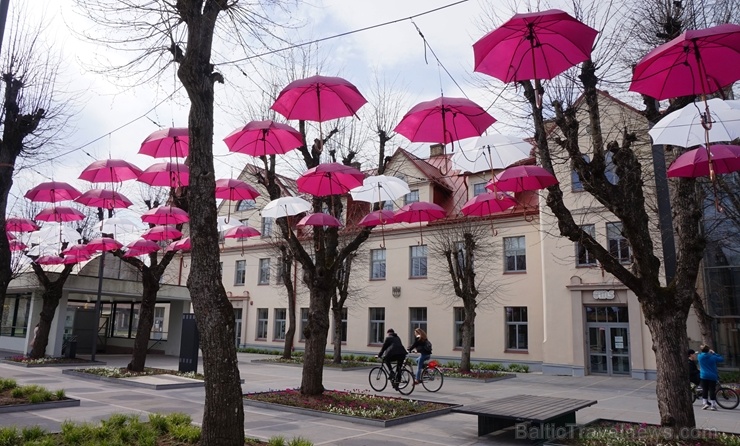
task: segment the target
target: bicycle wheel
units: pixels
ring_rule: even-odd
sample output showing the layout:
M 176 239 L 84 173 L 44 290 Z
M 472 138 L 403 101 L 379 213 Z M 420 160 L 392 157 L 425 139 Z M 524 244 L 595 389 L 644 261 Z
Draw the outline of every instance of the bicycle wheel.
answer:
M 440 390 L 443 384 L 444 375 L 438 369 L 434 368 L 426 368 L 422 370 L 421 378 L 421 382 L 425 389 L 430 392 L 436 392 Z
M 399 383 L 398 390 L 402 395 L 408 395 L 412 393 L 415 387 L 414 382 L 414 376 L 409 370 L 404 368 L 401 374 L 401 378 Z
M 716 400 L 718 405 L 724 409 L 732 410 L 736 408 L 740 403 L 740 398 L 736 392 L 733 389 L 725 387 L 719 387 L 716 392 Z
M 375 367 L 370 370 L 369 377 L 369 383 L 373 390 L 378 392 L 382 392 L 386 387 L 388 383 L 388 378 L 386 373 L 383 367 Z

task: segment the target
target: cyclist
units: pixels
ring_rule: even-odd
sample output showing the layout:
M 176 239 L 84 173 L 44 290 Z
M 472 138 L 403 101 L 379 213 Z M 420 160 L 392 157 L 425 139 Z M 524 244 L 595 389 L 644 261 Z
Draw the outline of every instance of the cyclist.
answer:
M 409 347 L 408 351 L 416 350 L 420 355 L 417 361 L 417 367 L 415 384 L 419 384 L 421 381 L 421 375 L 425 362 L 430 358 L 432 351 L 432 347 L 424 330 L 420 328 L 415 328 L 414 331 L 416 339 L 413 344 Z
M 404 361 L 407 355 L 405 347 L 403 345 L 401 340 L 392 328 L 387 330 L 387 336 L 381 349 L 377 356 L 383 359 L 384 363 L 386 364 L 392 375 L 391 378 L 393 388 L 397 390 L 400 380 Z M 392 366 L 393 361 L 397 362 L 395 372 Z
M 723 362 L 724 358 L 712 350 L 706 345 L 701 345 L 701 354 L 698 354 L 698 361 L 700 368 L 701 387 L 702 387 L 703 410 L 717 410 L 716 397 L 716 386 L 719 379 L 717 364 Z

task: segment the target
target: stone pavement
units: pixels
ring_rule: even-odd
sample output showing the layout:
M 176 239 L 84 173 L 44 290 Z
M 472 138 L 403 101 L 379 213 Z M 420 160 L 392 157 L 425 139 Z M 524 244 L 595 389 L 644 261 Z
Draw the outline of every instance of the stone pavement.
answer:
M 294 414 L 245 406 L 245 431 L 248 436 L 266 439 L 279 434 L 287 438 L 299 436 L 309 439 L 316 445 L 332 445 L 353 446 L 383 444 L 388 446 L 441 445 L 480 445 L 497 444 L 524 445 L 529 443 L 513 439 L 513 432 L 477 437 L 477 417 L 464 414 L 448 414 L 388 428 L 381 428 L 305 415 Z M 419 399 L 461 404 L 467 404 L 521 394 L 543 395 L 598 400 L 598 404 L 577 412 L 577 422 L 583 423 L 599 418 L 652 423 L 659 422 L 654 382 L 622 378 L 590 376 L 580 378 L 534 374 L 519 374 L 517 378 L 488 383 L 481 383 L 447 379 L 436 395 L 418 387 L 410 397 Z M 21 384 L 40 384 L 52 390 L 65 389 L 67 395 L 81 400 L 81 407 L 21 412 L 0 415 L 0 426 L 20 426 L 39 425 L 48 430 L 58 430 L 63 420 L 98 421 L 116 413 L 140 413 L 144 415 L 155 412 L 184 412 L 190 414 L 196 423 L 202 419 L 204 388 L 173 389 L 157 391 L 77 378 L 62 374 L 62 367 L 29 368 L 0 364 L 0 377 L 13 378 Z M 301 368 L 250 362 L 268 356 L 239 353 L 240 376 L 246 381 L 242 386 L 244 393 L 300 386 Z M 698 426 L 723 431 L 740 433 L 740 408 L 731 411 L 703 412 L 697 402 L 694 406 Z M 327 388 L 342 390 L 369 389 L 368 370 L 343 371 L 324 369 L 324 383 Z M 147 359 L 147 366 L 177 369 L 178 358 L 154 355 Z M 129 361 L 129 356 L 99 355 L 97 359 L 107 362 L 108 366 L 123 366 Z M 401 396 L 388 388 L 383 395 Z

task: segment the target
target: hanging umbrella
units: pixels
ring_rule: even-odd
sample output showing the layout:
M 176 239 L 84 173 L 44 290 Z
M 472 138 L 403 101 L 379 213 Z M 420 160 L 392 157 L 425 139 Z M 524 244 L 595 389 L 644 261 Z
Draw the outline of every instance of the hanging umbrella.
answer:
M 50 181 L 38 184 L 23 195 L 28 199 L 35 202 L 49 202 L 53 203 L 66 200 L 72 200 L 81 195 L 81 192 L 65 182 Z
M 329 77 L 317 75 L 292 82 L 281 91 L 271 109 L 279 113 L 289 119 L 321 122 L 342 117 L 346 117 L 354 115 L 360 107 L 364 105 L 367 101 L 352 83 L 338 77 Z
M 57 256 L 48 255 L 44 255 L 39 257 L 34 261 L 39 265 L 59 265 L 64 264 L 64 258 Z
M 237 239 L 242 238 L 246 238 L 255 237 L 261 235 L 259 231 L 255 229 L 245 225 L 241 225 L 229 229 L 224 232 L 224 238 L 235 238 Z
M 16 237 L 11 233 L 7 231 L 6 232 L 6 239 L 9 241 L 16 240 Z
M 355 201 L 360 201 L 372 203 L 384 201 L 394 201 L 410 193 L 409 185 L 404 181 L 395 177 L 383 175 L 365 177 L 363 184 L 350 190 L 350 194 Z
M 156 242 L 149 240 L 139 239 L 135 241 L 130 243 L 125 246 L 126 254 L 125 252 L 124 257 L 136 257 L 141 255 L 145 255 L 150 253 L 158 251 L 160 247 Z
M 30 233 L 27 242 L 34 244 L 53 244 L 66 242 L 71 243 L 76 243 L 83 237 L 80 233 L 73 229 L 61 224 L 47 223 L 40 230 Z
M 106 251 L 112 251 L 123 248 L 123 244 L 112 238 L 103 237 L 90 240 L 87 245 L 89 252 Z
M 316 213 L 307 215 L 300 220 L 295 226 L 318 226 L 335 227 L 339 227 L 343 224 L 336 218 L 328 214 L 322 213 Z
M 395 223 L 414 223 L 418 222 L 419 224 L 421 239 L 421 244 L 423 244 L 423 235 L 421 223 L 424 222 L 430 222 L 447 217 L 446 216 L 446 212 L 442 207 L 433 203 L 423 202 L 415 202 L 404 206 L 395 213 L 394 217 Z
M 551 173 L 541 167 L 528 165 L 526 166 L 519 166 L 509 167 L 498 175 L 495 180 L 489 183 L 486 188 L 495 192 L 500 191 L 522 192 L 522 191 L 543 189 L 552 185 L 558 184 L 557 178 Z
M 290 197 L 281 197 L 271 201 L 265 205 L 261 212 L 262 217 L 277 218 L 291 216 L 310 211 L 312 207 L 310 203 L 298 197 L 288 196 Z
M 103 189 L 93 189 L 87 191 L 75 199 L 75 201 L 81 204 L 92 207 L 109 209 L 127 208 L 133 204 L 129 199 L 122 194 L 113 190 Z
M 309 169 L 297 179 L 298 191 L 317 196 L 323 196 L 343 194 L 348 192 L 352 188 L 362 185 L 364 174 L 354 167 L 348 166 L 338 163 L 322 163 L 315 167 Z
M 412 142 L 425 142 L 445 144 L 469 137 L 480 136 L 496 120 L 481 107 L 471 100 L 463 98 L 449 98 L 444 96 L 433 100 L 419 103 L 410 109 L 395 128 L 394 131 L 406 137 Z
M 654 144 L 667 144 L 682 147 L 690 147 L 716 142 L 728 142 L 740 137 L 740 101 L 726 101 L 716 98 L 708 100 L 707 104 L 710 108 L 711 128 L 707 132 L 702 123 L 704 111 L 695 103 L 690 104 L 665 116 L 648 132 L 652 138 Z
M 461 209 L 462 213 L 467 216 L 475 216 L 482 217 L 501 212 L 513 207 L 517 204 L 516 200 L 508 194 L 499 192 L 495 193 L 485 193 L 476 196 L 466 202 Z
M 388 210 L 380 210 L 378 211 L 374 211 L 364 216 L 358 223 L 359 226 L 375 226 L 395 223 L 395 212 Z
M 218 232 L 222 232 L 227 230 L 238 226 L 242 224 L 240 221 L 235 224 L 230 223 L 230 219 L 229 218 L 224 216 L 217 217 Z
M 191 247 L 190 237 L 186 237 L 182 239 L 174 242 L 173 242 L 166 248 L 166 252 L 173 251 L 190 251 Z
M 152 186 L 179 187 L 189 185 L 189 169 L 187 165 L 181 163 L 167 162 L 153 164 L 147 168 L 136 180 Z
M 505 168 L 523 159 L 528 158 L 533 147 L 531 143 L 525 141 L 520 138 L 497 134 L 492 134 L 479 137 L 473 142 L 462 145 L 462 149 L 454 153 L 451 158 L 453 165 L 462 171 L 476 173 L 488 170 Z
M 27 249 L 27 246 L 23 243 L 17 240 L 10 240 L 9 242 L 10 250 L 11 252 L 16 251 L 22 251 Z
M 256 157 L 278 154 L 284 154 L 294 149 L 303 145 L 303 138 L 301 133 L 288 125 L 279 123 L 269 120 L 263 121 L 254 121 L 250 122 L 245 126 L 235 130 L 224 139 L 229 151 L 243 153 Z
M 79 178 L 94 183 L 102 183 L 106 182 L 113 183 L 117 183 L 132 179 L 136 179 L 143 171 L 127 161 L 119 159 L 106 159 L 95 161 L 83 170 Z
M 24 218 L 15 217 L 11 217 L 6 219 L 6 231 L 13 232 L 30 232 L 40 229 L 32 220 Z
M 725 24 L 701 30 L 688 30 L 672 40 L 656 48 L 642 58 L 633 71 L 632 81 L 629 90 L 641 93 L 660 100 L 684 96 L 711 94 L 740 80 L 740 71 L 737 67 L 737 62 L 740 58 L 740 24 Z
M 182 237 L 182 232 L 172 225 L 162 225 L 160 226 L 155 226 L 149 229 L 143 233 L 141 237 L 145 240 L 155 241 L 170 240 Z
M 185 223 L 189 221 L 189 217 L 186 211 L 173 206 L 159 206 L 159 207 L 151 209 L 144 213 L 141 218 L 144 223 L 148 223 L 156 225 L 161 225 Z
M 154 132 L 147 137 L 142 143 L 138 153 L 150 156 L 156 158 L 183 158 L 188 156 L 189 139 L 188 128 L 166 128 Z
M 216 182 L 216 186 L 215 190 L 216 194 L 216 198 L 218 198 L 235 201 L 238 200 L 253 200 L 261 194 L 252 186 L 245 182 L 237 179 L 218 179 Z
M 710 173 L 707 152 L 709 152 L 711 156 L 714 172 L 720 174 L 725 174 L 740 171 L 740 146 L 728 145 L 712 145 L 708 151 L 703 147 L 698 148 L 687 152 L 678 157 L 671 165 L 667 171 L 667 177 L 685 177 L 694 178 L 704 176 L 708 176 Z
M 35 220 L 53 222 L 65 222 L 82 220 L 86 217 L 83 213 L 73 208 L 64 206 L 54 206 L 49 208 L 44 209 L 35 216 Z
M 65 249 L 60 253 L 63 255 L 78 255 L 89 254 L 90 250 L 86 244 L 74 244 Z

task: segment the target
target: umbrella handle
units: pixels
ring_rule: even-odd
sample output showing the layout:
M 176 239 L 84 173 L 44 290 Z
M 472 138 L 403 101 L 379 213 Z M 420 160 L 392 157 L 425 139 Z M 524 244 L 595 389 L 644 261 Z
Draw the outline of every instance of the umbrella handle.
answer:
M 182 252 L 181 253 L 181 257 L 183 268 L 188 268 L 189 266 L 189 264 L 185 263 L 184 258 L 184 256 Z

